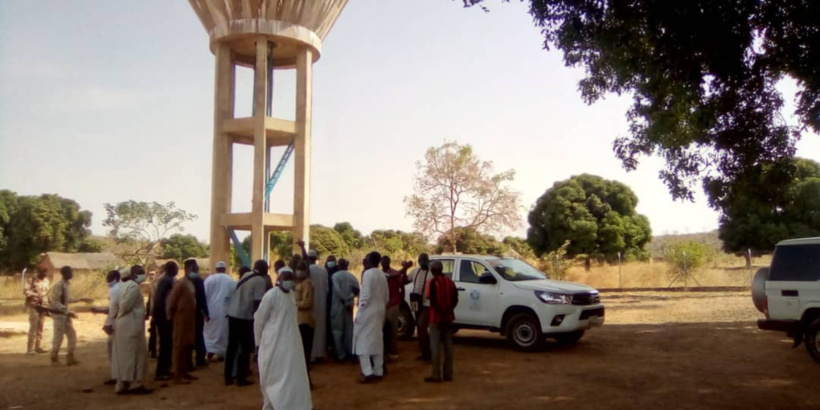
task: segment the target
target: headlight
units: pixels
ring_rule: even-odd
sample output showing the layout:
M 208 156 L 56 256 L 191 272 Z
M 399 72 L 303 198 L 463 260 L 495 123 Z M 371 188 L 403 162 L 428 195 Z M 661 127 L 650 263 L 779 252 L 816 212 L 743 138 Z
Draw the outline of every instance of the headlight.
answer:
M 554 293 L 543 291 L 535 291 L 536 297 L 544 303 L 549 304 L 572 304 L 572 295 L 564 294 Z

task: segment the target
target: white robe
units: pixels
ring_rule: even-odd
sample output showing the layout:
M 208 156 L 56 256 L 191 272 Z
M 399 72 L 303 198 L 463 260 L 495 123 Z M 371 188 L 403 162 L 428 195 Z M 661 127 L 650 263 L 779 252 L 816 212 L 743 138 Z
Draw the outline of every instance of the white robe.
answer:
M 140 287 L 135 281 L 129 281 L 121 283 L 117 298 L 117 304 L 113 306 L 112 316 L 116 318 L 114 324 L 114 340 L 112 354 L 112 375 L 115 380 L 127 382 L 140 382 L 144 380 L 147 358 L 147 345 L 145 337 L 145 304 Z
M 226 355 L 228 342 L 228 330 L 227 309 L 230 299 L 236 288 L 236 281 L 228 275 L 223 273 L 215 273 L 207 277 L 204 282 L 204 285 L 208 308 L 210 316 L 210 321 L 206 322 L 204 326 L 204 337 L 207 352 L 219 355 L 223 357 Z
M 310 266 L 310 278 L 314 285 L 314 303 L 313 308 L 314 312 L 315 326 L 313 344 L 311 355 L 311 359 L 322 358 L 326 356 L 326 352 L 327 346 L 326 342 L 327 332 L 327 295 L 329 288 L 327 270 L 319 265 L 314 264 Z
M 296 306 L 292 294 L 283 292 L 279 287 L 274 287 L 265 294 L 258 309 L 254 315 L 254 331 L 256 344 L 258 348 L 258 365 L 260 377 L 260 385 L 264 400 L 264 409 L 312 410 L 310 386 L 296 315 Z
M 361 291 L 359 297 L 359 303 L 357 313 L 354 321 L 353 344 L 354 353 L 358 355 L 383 355 L 384 351 L 382 332 L 385 318 L 386 305 L 389 299 L 389 293 L 387 281 L 384 272 L 377 268 L 371 268 L 363 273 Z

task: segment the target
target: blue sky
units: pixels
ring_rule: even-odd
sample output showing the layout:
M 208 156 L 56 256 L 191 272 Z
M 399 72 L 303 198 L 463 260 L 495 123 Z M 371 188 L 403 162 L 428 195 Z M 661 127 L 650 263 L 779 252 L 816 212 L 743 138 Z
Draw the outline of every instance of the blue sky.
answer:
M 626 173 L 611 151 L 612 139 L 625 135 L 628 98 L 614 96 L 588 107 L 576 90 L 584 71 L 564 67 L 560 52 L 542 50 L 542 37 L 526 12 L 526 4 L 489 2 L 491 13 L 462 8 L 459 0 L 351 0 L 323 45 L 322 58 L 314 65 L 314 91 L 311 210 L 313 223 L 348 221 L 365 233 L 375 229 L 412 229 L 412 222 L 404 216 L 403 197 L 411 193 L 416 162 L 428 147 L 450 140 L 471 144 L 480 157 L 493 161 L 497 170 L 516 169 L 515 185 L 527 210 L 552 183 L 579 173 L 593 173 L 629 184 L 641 200 L 637 209 L 649 217 L 655 234 L 716 229 L 717 215 L 700 196 L 695 204 L 674 202 L 656 175 L 662 164 L 658 159 L 645 159 L 638 171 Z M 199 216 L 186 230 L 207 241 L 209 225 L 214 63 L 206 34 L 186 0 L 147 0 L 136 2 L 74 0 L 70 2 L 9 0 L 0 2 L 0 187 L 24 194 L 56 193 L 74 199 L 94 213 L 93 232 L 104 235 L 102 203 L 129 200 L 171 202 Z M 234 174 L 234 211 L 250 211 L 252 155 L 250 147 L 236 146 Z M 274 116 L 294 118 L 294 72 L 276 72 Z M 293 172 L 290 163 L 272 197 L 274 212 L 292 211 Z M 243 68 L 238 73 L 237 116 L 250 114 L 252 71 Z M 820 137 L 809 134 L 798 144 L 798 155 L 820 160 Z M 781 87 L 789 98 L 795 93 L 793 83 Z M 514 233 L 525 234 L 527 213 L 522 213 L 522 228 Z

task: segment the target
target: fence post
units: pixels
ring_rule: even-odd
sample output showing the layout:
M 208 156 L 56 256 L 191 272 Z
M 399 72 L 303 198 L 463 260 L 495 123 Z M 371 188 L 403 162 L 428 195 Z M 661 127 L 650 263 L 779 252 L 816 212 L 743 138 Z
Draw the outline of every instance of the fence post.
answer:
M 686 291 L 688 287 L 688 273 L 687 262 L 686 253 L 684 250 L 682 253 L 683 257 L 684 269 L 684 291 Z
M 618 269 L 619 275 L 619 289 L 621 289 L 623 288 L 622 283 L 622 279 L 621 260 L 621 252 L 618 252 L 618 263 L 619 271 Z

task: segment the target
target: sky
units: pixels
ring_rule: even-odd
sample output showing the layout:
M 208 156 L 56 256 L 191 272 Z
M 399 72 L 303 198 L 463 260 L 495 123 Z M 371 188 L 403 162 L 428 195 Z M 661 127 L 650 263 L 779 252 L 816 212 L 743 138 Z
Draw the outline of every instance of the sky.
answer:
M 559 50 L 544 51 L 542 35 L 533 25 L 525 3 L 488 1 L 491 12 L 462 8 L 460 0 L 351 0 L 324 42 L 321 57 L 314 67 L 311 204 L 311 223 L 329 225 L 346 220 L 366 234 L 375 229 L 412 230 L 412 220 L 406 217 L 403 198 L 412 194 L 416 163 L 428 148 L 450 140 L 472 145 L 479 158 L 493 161 L 496 170 L 516 170 L 513 186 L 522 196 L 521 228 L 511 234 L 526 235 L 526 211 L 554 182 L 585 172 L 624 182 L 639 196 L 638 212 L 648 216 L 655 234 L 700 232 L 717 228 L 718 215 L 699 194 L 694 203 L 673 201 L 657 175 L 663 164 L 658 158 L 645 158 L 637 171 L 625 172 L 611 150 L 613 139 L 627 135 L 628 96 L 613 96 L 587 106 L 576 89 L 584 70 L 565 67 Z M 209 238 L 214 61 L 205 32 L 187 1 L 147 0 L 136 2 L 76 0 L 0 1 L 0 187 L 26 196 L 52 192 L 74 200 L 93 213 L 92 232 L 105 235 L 103 204 L 129 200 L 171 202 L 199 217 L 185 228 L 205 242 Z M 233 212 L 251 211 L 252 148 L 235 145 Z M 274 74 L 274 117 L 294 119 L 295 72 L 285 69 Z M 272 196 L 273 212 L 292 213 L 293 164 L 291 160 Z M 242 68 L 237 73 L 236 116 L 251 115 L 252 70 Z M 807 133 L 798 144 L 798 155 L 820 161 L 820 137 Z M 796 87 L 787 81 L 780 89 L 791 99 Z M 282 151 L 274 151 L 274 164 Z

